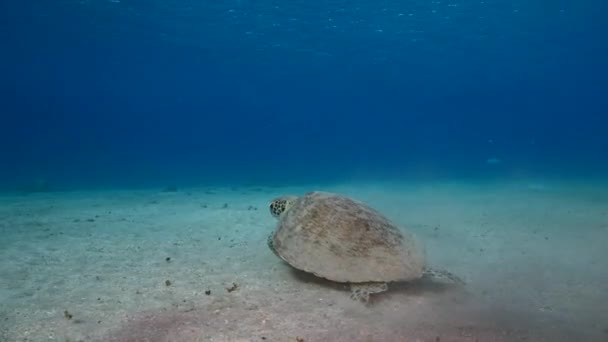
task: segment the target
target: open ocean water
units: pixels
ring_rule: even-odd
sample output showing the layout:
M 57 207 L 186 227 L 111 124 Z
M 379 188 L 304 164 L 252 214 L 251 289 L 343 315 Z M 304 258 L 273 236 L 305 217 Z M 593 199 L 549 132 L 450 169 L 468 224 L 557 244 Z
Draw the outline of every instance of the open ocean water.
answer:
M 514 1 L 496 0 L 350 0 L 271 1 L 267 0 L 0 0 L 0 342 L 49 341 L 608 341 L 607 279 L 608 260 L 608 2 L 597 0 Z M 266 241 L 277 222 L 268 211 L 270 200 L 286 194 L 302 195 L 313 190 L 333 191 L 365 202 L 420 239 L 433 266 L 461 276 L 464 285 L 425 282 L 395 286 L 371 306 L 352 302 L 343 286 L 298 273 L 271 253 Z

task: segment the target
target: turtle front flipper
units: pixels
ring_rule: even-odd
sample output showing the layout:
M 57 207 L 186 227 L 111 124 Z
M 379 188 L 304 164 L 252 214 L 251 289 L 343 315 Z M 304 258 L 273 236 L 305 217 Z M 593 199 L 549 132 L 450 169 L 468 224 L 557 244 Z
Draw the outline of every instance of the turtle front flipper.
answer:
M 367 304 L 369 300 L 371 294 L 383 292 L 388 290 L 388 284 L 381 282 L 368 282 L 364 283 L 351 283 L 350 286 L 351 293 L 350 296 L 351 299 L 363 302 Z
M 461 278 L 454 274 L 446 270 L 441 269 L 425 268 L 423 271 L 423 278 L 442 281 L 450 283 L 456 283 L 454 284 L 464 285 L 465 283 Z
M 274 234 L 275 234 L 274 232 L 270 234 L 269 235 L 267 238 L 267 244 L 269 248 L 276 256 L 280 258 L 280 257 L 277 252 L 274 246 Z

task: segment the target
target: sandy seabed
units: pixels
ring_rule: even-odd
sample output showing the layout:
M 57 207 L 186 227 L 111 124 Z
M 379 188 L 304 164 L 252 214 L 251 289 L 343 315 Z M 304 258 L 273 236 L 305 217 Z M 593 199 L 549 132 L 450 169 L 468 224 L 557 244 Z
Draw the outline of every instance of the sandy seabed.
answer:
M 0 195 L 0 341 L 160 341 L 472 341 L 608 341 L 608 182 L 522 180 L 498 182 L 360 183 L 297 187 L 181 188 L 176 192 L 165 192 L 154 189 L 12 194 Z M 302 194 L 311 190 L 334 191 L 364 201 L 419 238 L 425 245 L 430 265 L 457 273 L 467 284 L 461 285 L 426 279 L 407 284 L 391 284 L 389 291 L 375 296 L 369 306 L 350 300 L 346 286 L 327 282 L 291 269 L 267 248 L 266 239 L 276 222 L 268 213 L 268 201 L 282 194 Z

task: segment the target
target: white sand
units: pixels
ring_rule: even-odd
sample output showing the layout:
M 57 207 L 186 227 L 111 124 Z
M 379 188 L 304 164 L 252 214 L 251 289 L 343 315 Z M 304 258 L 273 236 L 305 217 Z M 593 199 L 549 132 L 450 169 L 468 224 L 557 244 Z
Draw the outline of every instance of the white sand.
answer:
M 607 341 L 608 333 L 608 183 L 518 181 L 498 183 L 355 184 L 299 188 L 193 188 L 165 194 L 157 190 L 137 191 L 75 192 L 0 196 L 0 341 L 297 341 L 439 341 Z M 276 223 L 266 210 L 269 199 L 284 193 L 299 194 L 311 189 L 337 191 L 367 202 L 423 240 L 431 263 L 460 275 L 467 283 L 464 287 L 427 281 L 391 286 L 391 291 L 377 296 L 370 307 L 351 301 L 344 286 L 325 282 L 294 271 L 275 257 L 266 246 L 266 238 Z M 238 289 L 230 293 L 225 288 L 238 283 Z

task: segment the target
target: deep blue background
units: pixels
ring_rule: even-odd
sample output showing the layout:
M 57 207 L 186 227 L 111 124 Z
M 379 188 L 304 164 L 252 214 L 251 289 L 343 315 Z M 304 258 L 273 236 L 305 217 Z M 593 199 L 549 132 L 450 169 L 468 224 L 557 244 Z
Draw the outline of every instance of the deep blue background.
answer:
M 0 127 L 1 185 L 9 186 L 40 178 L 62 185 L 173 183 L 298 181 L 365 177 L 398 177 L 494 175 L 600 175 L 608 170 L 607 1 L 396 1 L 178 1 L 28 1 L 4 0 L 0 2 L 1 53 L 0 58 Z M 486 165 L 487 158 L 501 158 L 499 165 Z

